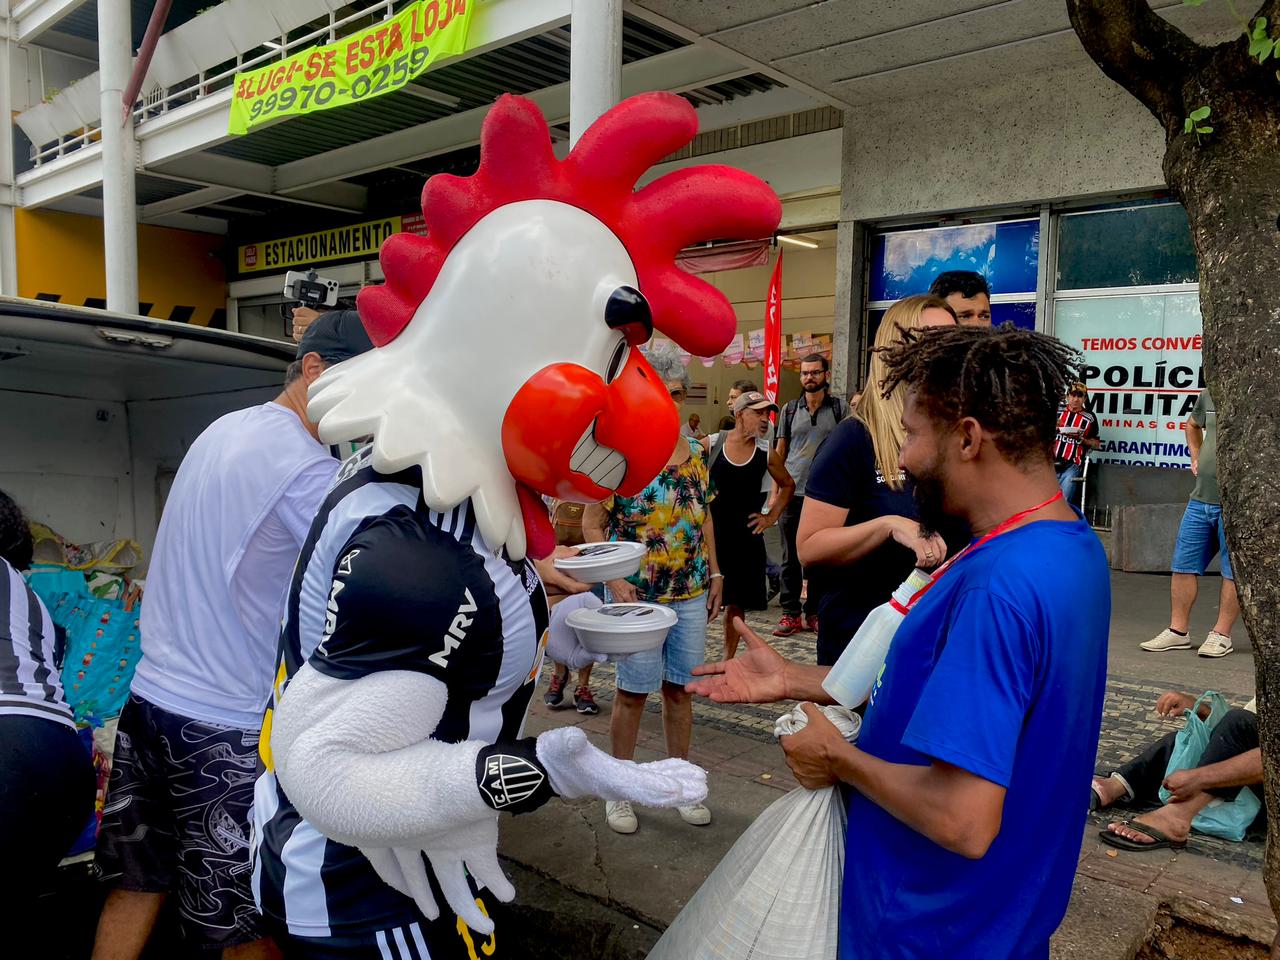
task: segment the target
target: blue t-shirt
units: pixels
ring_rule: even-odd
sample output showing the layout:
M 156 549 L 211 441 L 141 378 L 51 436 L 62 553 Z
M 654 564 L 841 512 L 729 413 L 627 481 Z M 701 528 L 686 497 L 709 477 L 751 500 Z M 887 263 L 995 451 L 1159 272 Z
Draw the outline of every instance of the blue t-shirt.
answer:
M 867 707 L 858 748 L 889 762 L 925 765 L 937 758 L 1006 788 L 1000 831 L 985 856 L 973 861 L 945 850 L 855 791 L 849 790 L 847 849 L 840 929 L 840 960 L 886 960 L 945 956 L 952 960 L 1044 960 L 1050 937 L 1064 916 L 1078 859 L 1098 741 L 1105 688 L 1111 585 L 1104 550 L 1088 525 L 1082 521 L 1037 521 L 999 536 L 962 557 L 918 603 L 899 627 Z

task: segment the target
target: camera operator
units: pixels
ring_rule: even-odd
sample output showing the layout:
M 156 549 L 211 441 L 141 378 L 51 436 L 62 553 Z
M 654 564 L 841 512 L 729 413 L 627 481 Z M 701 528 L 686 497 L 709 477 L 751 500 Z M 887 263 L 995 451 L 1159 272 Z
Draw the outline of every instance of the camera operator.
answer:
M 301 302 L 287 302 L 282 305 L 283 318 L 292 321 L 292 339 L 299 344 L 307 329 L 316 318 L 329 311 L 355 310 L 355 304 L 353 298 L 341 298 L 332 305 L 319 304 L 312 307 Z
M 313 268 L 305 272 L 289 271 L 286 275 L 283 293 L 285 300 L 281 305 L 281 317 L 292 326 L 291 336 L 294 341 L 300 343 L 308 327 L 323 313 L 336 310 L 355 311 L 355 303 L 353 298 L 341 298 L 337 297 L 339 281 L 319 276 Z

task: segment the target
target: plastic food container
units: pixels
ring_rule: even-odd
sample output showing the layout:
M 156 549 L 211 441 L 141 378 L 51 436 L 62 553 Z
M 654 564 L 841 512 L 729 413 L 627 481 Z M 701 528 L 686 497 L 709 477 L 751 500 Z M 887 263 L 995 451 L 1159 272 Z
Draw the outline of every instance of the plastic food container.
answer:
M 658 604 L 637 602 L 606 604 L 594 609 L 583 608 L 571 612 L 565 620 L 575 632 L 582 646 L 594 653 L 601 653 L 610 656 L 624 656 L 660 646 L 671 628 L 677 623 L 677 615 L 668 607 Z
M 595 542 L 582 545 L 576 555 L 554 559 L 554 566 L 576 580 L 586 583 L 601 583 L 609 580 L 626 578 L 638 572 L 645 550 L 644 544 L 633 542 Z

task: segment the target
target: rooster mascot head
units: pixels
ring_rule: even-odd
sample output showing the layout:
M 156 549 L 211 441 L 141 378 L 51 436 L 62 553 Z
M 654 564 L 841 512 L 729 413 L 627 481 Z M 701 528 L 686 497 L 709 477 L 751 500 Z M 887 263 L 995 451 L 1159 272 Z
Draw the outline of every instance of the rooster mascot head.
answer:
M 637 494 L 664 467 L 678 437 L 678 415 L 665 387 L 638 349 L 657 329 L 693 355 L 710 356 L 722 351 L 737 328 L 733 308 L 719 291 L 675 266 L 678 251 L 699 241 L 767 237 L 780 222 L 781 206 L 771 189 L 752 175 L 720 165 L 679 169 L 635 190 L 647 168 L 692 141 L 697 129 L 695 110 L 678 95 L 651 93 L 629 98 L 595 121 L 564 160 L 555 158 L 546 122 L 532 101 L 509 95 L 499 98 L 482 125 L 480 168 L 470 177 L 436 175 L 421 194 L 427 235 L 394 234 L 379 252 L 387 283 L 361 291 L 357 307 L 376 349 L 331 368 L 311 386 L 310 413 L 326 443 L 373 435 L 372 464 L 382 474 L 420 465 L 427 507 L 442 511 L 472 497 L 479 529 L 493 549 L 505 547 L 512 559 L 546 556 L 554 546 L 554 533 L 540 495 L 584 502 Z

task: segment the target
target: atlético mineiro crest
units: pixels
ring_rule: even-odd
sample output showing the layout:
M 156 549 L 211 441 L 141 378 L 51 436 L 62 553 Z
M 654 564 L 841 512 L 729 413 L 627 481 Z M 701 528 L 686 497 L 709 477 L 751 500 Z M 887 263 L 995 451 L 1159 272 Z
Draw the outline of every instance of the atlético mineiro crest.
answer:
M 544 782 L 545 774 L 536 765 L 522 757 L 504 754 L 494 754 L 487 759 L 483 780 L 479 785 L 493 808 L 499 810 L 519 803 L 530 798 Z

